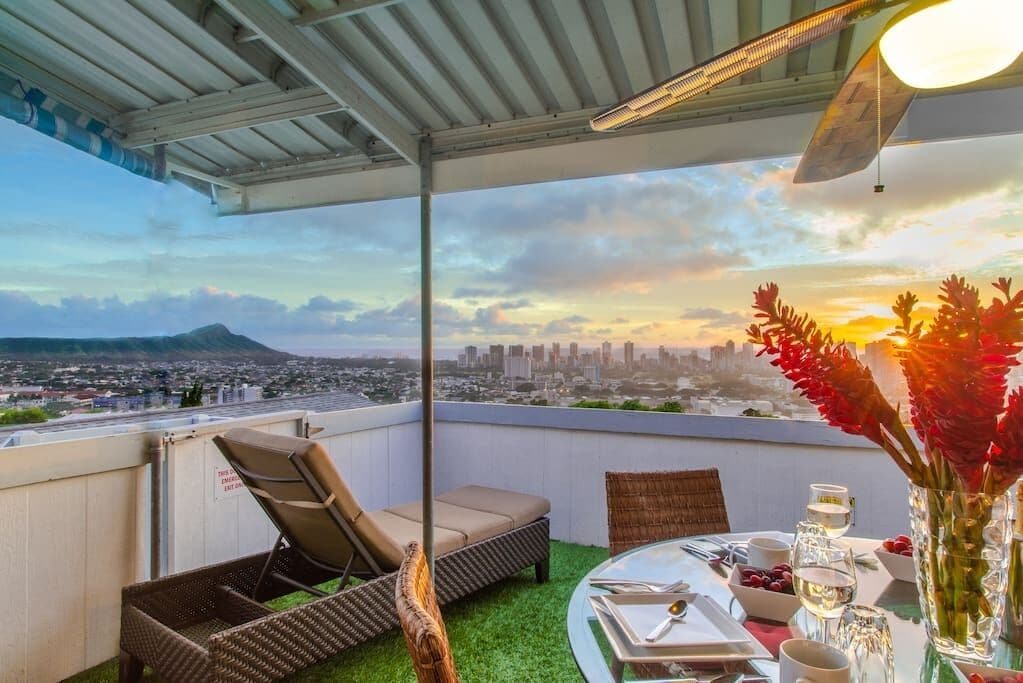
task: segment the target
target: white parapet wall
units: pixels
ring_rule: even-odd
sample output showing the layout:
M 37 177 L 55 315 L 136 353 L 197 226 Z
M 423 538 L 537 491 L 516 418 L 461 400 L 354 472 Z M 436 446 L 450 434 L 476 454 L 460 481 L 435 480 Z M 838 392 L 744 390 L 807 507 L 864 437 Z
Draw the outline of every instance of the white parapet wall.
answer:
M 284 435 L 308 432 L 323 444 L 365 509 L 373 510 L 421 498 L 421 405 L 409 403 L 316 414 L 296 411 L 191 425 L 162 424 L 115 434 L 87 432 L 0 449 L 0 580 L 5 610 L 0 625 L 0 681 L 55 681 L 116 656 L 119 631 L 120 589 L 149 576 L 150 538 L 150 456 L 154 445 L 166 449 L 163 573 L 181 571 L 265 550 L 277 533 L 249 494 L 235 485 L 212 437 L 233 427 L 246 426 Z M 436 405 L 435 490 L 439 492 L 473 483 L 533 493 L 550 498 L 552 537 L 576 543 L 607 546 L 604 472 L 614 470 L 664 470 L 717 467 L 720 471 L 732 526 L 734 530 L 789 529 L 802 517 L 811 481 L 846 483 L 857 500 L 857 524 L 851 533 L 867 536 L 891 535 L 907 528 L 906 480 L 878 448 L 818 423 L 762 419 L 483 404 L 441 403 Z
M 647 412 L 456 403 L 441 403 L 436 407 L 436 488 L 438 492 L 472 483 L 507 488 L 544 496 L 551 501 L 551 533 L 554 538 L 580 544 L 607 546 L 607 512 L 604 475 L 607 471 L 681 470 L 714 467 L 719 469 L 732 528 L 736 530 L 792 529 L 804 516 L 810 482 L 846 484 L 856 500 L 856 523 L 849 535 L 878 537 L 907 532 L 908 526 L 907 479 L 882 451 L 862 438 L 847 435 L 822 423 L 758 418 L 736 418 Z
M 3 615 L 0 619 L 0 681 L 57 681 L 117 654 L 121 587 L 146 577 L 149 527 L 141 511 L 148 509 L 148 468 L 145 464 L 146 446 L 142 433 L 28 445 L 0 450 L 0 580 Z

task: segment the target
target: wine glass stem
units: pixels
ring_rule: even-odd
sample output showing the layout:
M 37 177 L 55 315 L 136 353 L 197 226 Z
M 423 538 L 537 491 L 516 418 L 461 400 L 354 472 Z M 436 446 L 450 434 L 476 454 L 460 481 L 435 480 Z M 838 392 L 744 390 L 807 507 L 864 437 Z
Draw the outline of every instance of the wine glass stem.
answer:
M 827 644 L 830 642 L 830 624 L 827 618 L 817 615 L 818 629 L 818 634 L 821 642 Z

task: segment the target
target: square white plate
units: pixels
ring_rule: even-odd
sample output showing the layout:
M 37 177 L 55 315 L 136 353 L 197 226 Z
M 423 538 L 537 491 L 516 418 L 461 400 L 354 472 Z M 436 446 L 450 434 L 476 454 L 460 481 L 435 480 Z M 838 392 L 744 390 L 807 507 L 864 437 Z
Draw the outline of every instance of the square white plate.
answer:
M 608 595 L 605 601 L 633 645 L 645 647 L 685 647 L 740 643 L 748 641 L 749 637 L 746 631 L 739 625 L 738 631 L 728 628 L 728 623 L 722 624 L 717 611 L 710 607 L 711 601 L 699 594 L 680 594 L 647 593 L 643 594 Z M 683 619 L 674 623 L 663 637 L 654 642 L 646 641 L 645 636 L 658 626 L 668 616 L 667 607 L 681 597 L 689 602 L 688 611 Z
M 988 678 L 999 678 L 1007 676 L 1017 676 L 1020 672 L 1018 671 L 956 661 L 952 662 L 953 668 L 959 681 L 963 683 L 968 683 L 968 676 L 972 673 L 978 673 Z
M 708 603 L 708 611 L 714 611 L 718 623 L 731 621 L 733 626 L 744 634 L 745 641 L 736 643 L 723 643 L 712 645 L 651 648 L 633 644 L 618 624 L 607 602 L 609 598 L 635 597 L 633 596 L 594 595 L 589 598 L 597 618 L 617 659 L 622 662 L 653 663 L 670 661 L 683 662 L 732 662 L 758 659 L 773 660 L 772 656 L 762 644 L 754 638 L 737 622 L 712 600 L 692 594 L 683 594 L 687 599 L 701 597 Z M 731 628 L 726 627 L 725 633 L 733 632 Z

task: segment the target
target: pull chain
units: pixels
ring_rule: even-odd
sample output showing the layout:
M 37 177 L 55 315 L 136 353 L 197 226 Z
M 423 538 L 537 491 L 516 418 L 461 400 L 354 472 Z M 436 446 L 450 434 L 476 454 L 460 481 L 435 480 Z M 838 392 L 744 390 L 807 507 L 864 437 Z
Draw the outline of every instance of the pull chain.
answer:
M 881 71 L 883 58 L 879 53 L 877 57 L 876 82 L 876 117 L 877 153 L 876 157 L 877 163 L 877 182 L 874 187 L 874 193 L 883 193 L 885 188 L 881 181 L 881 149 L 882 145 L 881 118 Z

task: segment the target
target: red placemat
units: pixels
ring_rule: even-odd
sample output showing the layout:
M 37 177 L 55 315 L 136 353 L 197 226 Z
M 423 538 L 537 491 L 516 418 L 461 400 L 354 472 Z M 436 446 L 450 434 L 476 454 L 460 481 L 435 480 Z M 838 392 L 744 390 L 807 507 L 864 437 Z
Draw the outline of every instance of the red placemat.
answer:
M 780 646 L 783 641 L 799 637 L 788 625 L 775 622 L 760 621 L 753 619 L 747 619 L 743 625 L 750 634 L 754 637 L 777 659 Z

